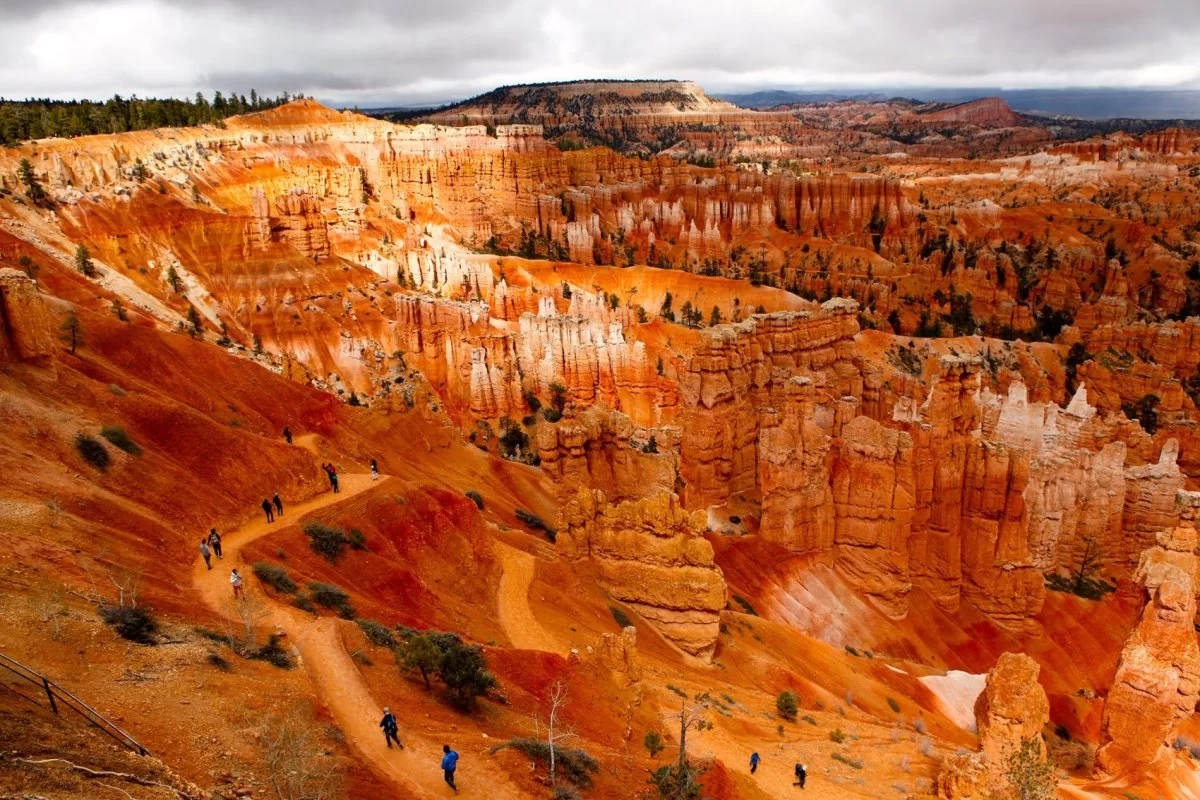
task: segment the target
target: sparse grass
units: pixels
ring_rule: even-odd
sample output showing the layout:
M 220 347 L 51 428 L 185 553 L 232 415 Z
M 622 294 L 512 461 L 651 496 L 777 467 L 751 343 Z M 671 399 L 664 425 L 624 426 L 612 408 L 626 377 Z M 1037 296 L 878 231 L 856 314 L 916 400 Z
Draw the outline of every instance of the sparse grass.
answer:
M 844 764 L 854 769 L 863 769 L 863 763 L 860 759 L 856 759 L 838 752 L 831 753 L 831 758 Z
M 847 644 L 844 647 L 845 652 L 852 656 L 858 657 L 860 655 L 857 649 L 852 646 Z
M 86 462 L 102 471 L 106 469 L 110 462 L 110 456 L 102 444 L 96 439 L 80 431 L 75 438 L 75 446 L 80 455 Z
M 829 739 L 835 743 L 841 744 L 845 741 L 846 737 L 845 733 L 838 727 L 829 733 Z
M 264 561 L 260 561 L 253 564 L 252 570 L 254 575 L 263 583 L 282 593 L 294 593 L 298 590 L 298 586 L 289 576 L 287 571 L 284 567 Z
M 633 623 L 623 609 L 614 605 L 609 607 L 610 612 L 618 625 L 622 630 L 633 625 Z
M 743 611 L 748 614 L 753 616 L 757 616 L 757 613 L 755 609 L 746 599 L 739 595 L 735 594 L 732 598 L 734 602 L 741 606 Z
M 263 661 L 284 669 L 291 669 L 295 664 L 290 653 L 281 646 L 278 634 L 271 633 L 267 644 L 244 654 L 246 658 Z
M 552 543 L 556 541 L 556 531 L 545 523 L 541 518 L 526 510 L 518 508 L 514 512 L 517 519 L 530 529 L 542 531 L 548 540 Z
M 109 384 L 108 388 L 111 393 L 116 396 L 121 397 L 125 396 L 127 393 L 122 387 L 117 384 L 113 383 L 114 384 Z
M 232 647 L 233 643 L 231 639 L 228 635 L 201 626 L 197 626 L 192 629 L 196 634 L 207 640 Z
M 309 596 L 301 592 L 297 594 L 292 601 L 293 606 L 307 612 L 315 614 L 317 610 L 315 605 Z
M 478 510 L 484 510 L 485 504 L 482 495 L 477 491 L 473 490 L 465 491 L 465 496 L 472 500 L 476 506 Z
M 312 581 L 308 585 L 312 600 L 324 607 L 336 611 L 343 619 L 354 619 L 356 613 L 350 601 L 349 595 L 342 589 L 335 585 Z
M 804 721 L 816 727 L 818 724 L 814 717 L 811 715 L 806 714 L 800 718 Z
M 391 629 L 376 621 L 367 619 L 356 619 L 357 623 L 370 643 L 380 647 L 394 648 L 397 643 L 395 638 L 392 633 Z
M 206 662 L 224 672 L 230 672 L 232 668 L 230 662 L 220 654 L 214 651 L 209 651 L 206 656 Z
M 892 697 L 888 697 L 887 700 L 888 705 L 894 713 L 898 713 L 902 710 L 898 702 Z
M 141 448 L 133 441 L 124 428 L 110 425 L 102 427 L 100 432 L 102 437 L 109 441 L 112 445 L 125 452 L 135 456 L 140 456 L 142 452 Z
M 687 699 L 688 696 L 687 693 L 672 684 L 668 683 L 665 688 L 682 698 Z

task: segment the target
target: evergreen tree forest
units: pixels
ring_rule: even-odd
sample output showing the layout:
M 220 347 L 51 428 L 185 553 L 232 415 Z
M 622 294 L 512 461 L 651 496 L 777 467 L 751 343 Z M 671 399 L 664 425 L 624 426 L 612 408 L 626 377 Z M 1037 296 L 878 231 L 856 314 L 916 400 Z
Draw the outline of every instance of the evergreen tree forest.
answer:
M 71 137 L 94 134 L 105 134 L 166 127 L 178 127 L 217 123 L 230 116 L 273 108 L 304 96 L 285 93 L 275 98 L 262 97 L 252 89 L 248 99 L 246 95 L 214 93 L 211 101 L 198 91 L 192 99 L 124 98 L 117 95 L 106 101 L 33 99 L 19 100 L 0 99 L 0 145 L 12 145 L 24 140 L 52 137 Z

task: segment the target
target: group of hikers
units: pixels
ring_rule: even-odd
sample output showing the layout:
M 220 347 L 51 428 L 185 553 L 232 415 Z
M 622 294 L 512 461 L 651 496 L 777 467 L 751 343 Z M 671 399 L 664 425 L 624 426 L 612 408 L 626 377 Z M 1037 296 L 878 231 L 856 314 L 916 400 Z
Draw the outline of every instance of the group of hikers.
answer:
M 400 750 L 405 748 L 398 736 L 398 723 L 396 718 L 389 708 L 385 707 L 383 717 L 379 724 L 384 733 L 387 746 L 391 750 L 393 740 Z M 455 774 L 459 757 L 458 753 L 445 744 L 443 748 L 443 755 L 441 763 L 445 782 L 457 793 L 457 787 L 455 781 Z
M 267 523 L 273 523 L 275 516 L 283 516 L 283 504 L 278 493 L 275 493 L 271 499 L 264 499 L 260 505 L 266 516 Z
M 799 786 L 802 790 L 805 786 L 807 775 L 805 766 L 797 761 L 794 768 L 794 772 L 796 780 L 792 785 Z M 758 767 L 762 760 L 760 756 L 757 752 L 753 752 L 750 758 L 750 771 L 752 775 L 756 773 Z
M 223 559 L 221 543 L 221 537 L 215 528 L 211 528 L 209 535 L 200 539 L 199 549 L 208 569 L 212 569 L 211 559 L 212 555 L 216 555 L 218 559 Z

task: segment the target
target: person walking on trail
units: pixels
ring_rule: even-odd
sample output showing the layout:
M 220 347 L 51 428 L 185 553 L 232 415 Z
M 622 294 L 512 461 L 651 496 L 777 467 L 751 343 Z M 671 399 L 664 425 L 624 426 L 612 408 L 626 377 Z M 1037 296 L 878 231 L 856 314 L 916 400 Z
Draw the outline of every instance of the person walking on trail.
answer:
M 379 725 L 385 734 L 385 740 L 389 749 L 392 749 L 392 743 L 394 740 L 396 744 L 402 751 L 405 747 L 398 737 L 398 724 L 395 716 L 388 707 L 384 707 L 384 715 Z
M 760 756 L 757 752 L 753 752 L 750 758 L 750 771 L 752 775 L 755 774 L 761 760 Z
M 444 744 L 443 751 L 442 767 L 444 774 L 444 780 L 457 794 L 457 788 L 454 778 L 459 755 L 456 751 L 452 750 L 448 744 Z
M 274 521 L 273 511 L 271 501 L 268 499 L 264 499 L 261 504 L 261 506 L 265 513 L 268 524 Z
M 292 444 L 292 433 L 289 427 L 285 426 L 283 430 L 283 435 L 285 439 L 288 444 Z
M 221 537 L 215 528 L 211 528 L 208 537 L 208 543 L 212 551 L 219 559 L 223 559 L 222 546 Z
M 199 550 L 205 562 L 208 569 L 212 570 L 211 559 L 211 552 L 209 548 L 207 540 L 202 538 L 199 545 Z
M 234 598 L 236 599 L 245 597 L 243 580 L 237 569 L 235 567 L 230 574 L 230 582 L 233 589 Z
M 283 504 L 277 492 L 273 495 L 272 502 L 276 510 L 276 516 L 283 516 Z
M 339 476 L 335 465 L 330 462 L 329 469 L 329 474 L 333 492 L 338 493 L 340 492 L 339 481 Z
M 378 480 L 379 474 L 376 460 L 372 458 L 370 463 L 370 467 L 372 476 L 372 480 Z
M 792 785 L 798 786 L 802 789 L 804 789 L 806 781 L 806 769 L 804 765 L 800 763 L 795 763 L 795 770 L 796 782 Z
M 322 463 L 321 467 L 326 474 L 332 490 L 336 492 L 337 490 L 335 471 L 332 465 L 328 463 Z

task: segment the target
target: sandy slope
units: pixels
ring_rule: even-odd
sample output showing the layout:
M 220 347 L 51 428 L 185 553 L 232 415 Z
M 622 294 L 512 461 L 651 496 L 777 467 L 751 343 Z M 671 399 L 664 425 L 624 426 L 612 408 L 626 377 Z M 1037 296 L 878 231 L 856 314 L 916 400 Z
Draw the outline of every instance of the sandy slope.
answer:
M 502 565 L 503 573 L 500 581 L 498 602 L 500 622 L 515 648 L 562 653 L 566 650 L 545 629 L 536 618 L 529 603 L 529 590 L 535 574 L 536 560 L 533 556 L 496 540 L 493 548 Z
M 229 618 L 236 615 L 228 573 L 236 564 L 245 575 L 250 603 L 264 603 L 265 617 L 261 628 L 282 628 L 295 646 L 319 700 L 330 710 L 350 745 L 378 775 L 402 791 L 401 797 L 441 797 L 452 793 L 442 780 L 440 743 L 426 740 L 405 725 L 404 709 L 396 709 L 401 722 L 400 735 L 406 749 L 389 751 L 377 724 L 382 715 L 382 704 L 376 701 L 341 642 L 336 618 L 315 617 L 271 600 L 252 584 L 249 564 L 240 563 L 239 552 L 251 542 L 299 522 L 308 512 L 349 500 L 373 485 L 369 475 L 342 473 L 340 494 L 325 493 L 308 502 L 285 508 L 286 516 L 270 525 L 262 517 L 223 537 L 224 560 L 214 560 L 214 568 L 208 571 L 200 560 L 193 571 L 193 581 L 207 606 Z M 461 797 L 513 799 L 523 797 L 503 772 L 483 761 L 462 760 L 457 775 Z M 296 443 L 311 450 L 311 439 Z

